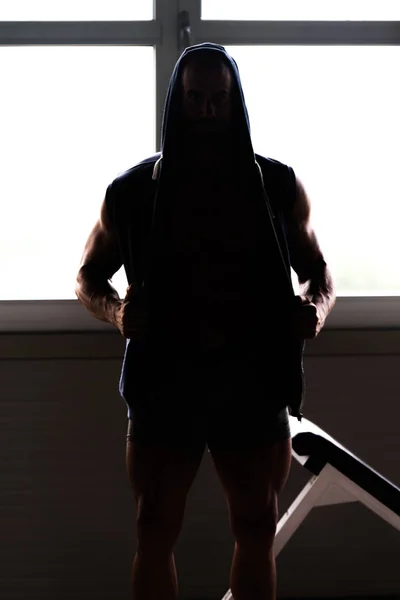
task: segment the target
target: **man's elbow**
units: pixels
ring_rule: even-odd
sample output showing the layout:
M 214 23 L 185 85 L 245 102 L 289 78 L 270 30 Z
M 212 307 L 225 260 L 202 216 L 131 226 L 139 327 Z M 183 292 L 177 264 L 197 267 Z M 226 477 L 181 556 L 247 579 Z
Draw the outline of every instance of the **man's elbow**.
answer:
M 75 293 L 79 300 L 81 298 L 82 294 L 87 287 L 92 283 L 98 281 L 100 278 L 99 274 L 93 266 L 88 263 L 82 263 L 80 267 L 76 276 L 75 283 Z
M 77 295 L 78 300 L 81 300 L 82 290 L 83 285 L 85 280 L 85 270 L 83 266 L 81 266 L 78 271 L 75 280 L 75 287 L 74 289 L 76 297 Z
M 319 282 L 330 276 L 330 272 L 327 264 L 323 256 L 319 255 L 318 257 L 310 257 L 306 260 L 299 261 L 296 265 L 292 265 L 297 274 L 299 283 L 302 285 Z

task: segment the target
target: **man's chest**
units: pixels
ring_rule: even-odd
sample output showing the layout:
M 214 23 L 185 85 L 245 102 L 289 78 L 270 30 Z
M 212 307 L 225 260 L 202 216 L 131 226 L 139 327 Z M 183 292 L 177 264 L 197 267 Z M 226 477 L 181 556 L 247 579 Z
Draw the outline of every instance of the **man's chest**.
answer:
M 234 185 L 216 180 L 207 181 L 197 179 L 192 185 L 178 188 L 177 193 L 169 199 L 169 204 L 166 213 L 165 234 L 172 252 L 196 258 L 207 257 L 211 254 L 215 259 L 219 254 L 226 255 L 242 255 L 254 251 L 262 236 L 262 212 L 256 204 L 255 199 L 238 192 Z

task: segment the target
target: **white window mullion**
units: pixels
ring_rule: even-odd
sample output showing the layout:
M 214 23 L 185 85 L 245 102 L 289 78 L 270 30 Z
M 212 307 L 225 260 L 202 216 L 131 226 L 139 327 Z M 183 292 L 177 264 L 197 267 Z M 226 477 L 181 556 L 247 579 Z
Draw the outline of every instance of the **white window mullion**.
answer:
M 157 134 L 156 147 L 160 148 L 161 127 L 165 98 L 173 68 L 179 55 L 178 44 L 178 13 L 179 11 L 178 0 L 168 0 L 168 2 L 161 0 L 154 0 L 155 16 L 156 20 L 162 23 L 162 31 L 156 45 L 156 130 Z
M 192 26 L 193 32 L 197 42 L 206 41 L 230 45 L 285 45 L 295 45 L 299 44 L 312 45 L 381 45 L 400 44 L 400 22 L 314 22 L 300 21 L 296 22 L 252 21 L 208 21 L 195 19 Z
M 158 19 L 151 21 L 125 21 L 105 22 L 99 21 L 87 22 L 83 21 L 69 22 L 0 22 L 0 45 L 74 45 L 91 45 L 95 44 L 104 45 L 155 45 L 161 37 L 161 23 Z

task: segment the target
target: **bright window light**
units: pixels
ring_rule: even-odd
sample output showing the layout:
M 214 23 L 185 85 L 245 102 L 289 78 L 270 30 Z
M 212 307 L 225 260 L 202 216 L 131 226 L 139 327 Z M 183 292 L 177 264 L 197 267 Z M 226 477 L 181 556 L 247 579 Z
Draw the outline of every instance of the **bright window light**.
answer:
M 400 214 L 400 194 L 398 182 L 398 141 L 400 137 L 400 84 L 397 76 L 400 54 L 400 46 L 359 47 L 323 47 L 289 46 L 247 47 L 226 47 L 238 63 L 250 116 L 254 148 L 258 153 L 274 158 L 292 166 L 311 196 L 313 223 L 322 247 L 333 270 L 340 295 L 400 295 L 400 270 L 398 264 L 400 252 L 399 230 Z
M 0 120 L 1 207 L 0 234 L 1 300 L 30 300 L 73 299 L 76 273 L 86 240 L 98 216 L 107 185 L 120 173 L 155 152 L 155 85 L 154 50 L 150 47 L 35 47 L 0 47 L 0 74 L 2 85 Z M 121 269 L 115 281 L 118 291 L 125 289 L 126 279 Z
M 106 0 L 0 0 L 0 21 L 52 21 L 87 20 L 91 21 L 102 20 L 153 20 L 153 0 L 115 0 L 111 1 Z
M 229 0 L 202 0 L 202 18 L 206 20 L 317 20 L 325 21 L 340 20 L 357 20 L 361 21 L 386 20 L 400 20 L 400 4 L 398 0 L 333 0 L 329 2 L 324 0 L 277 0 L 273 1 L 257 0 L 248 0 L 244 2 L 233 2 Z

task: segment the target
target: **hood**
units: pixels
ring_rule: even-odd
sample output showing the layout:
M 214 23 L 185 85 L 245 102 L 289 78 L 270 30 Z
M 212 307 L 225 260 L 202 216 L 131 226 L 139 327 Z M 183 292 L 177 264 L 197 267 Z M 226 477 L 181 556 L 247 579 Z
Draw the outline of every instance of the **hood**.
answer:
M 223 46 L 209 42 L 187 47 L 177 61 L 171 76 L 164 107 L 161 134 L 161 157 L 164 165 L 172 163 L 176 154 L 176 136 L 177 126 L 182 117 L 182 99 L 180 83 L 183 69 L 189 57 L 196 53 L 216 53 L 229 68 L 232 76 L 232 116 L 231 127 L 234 133 L 233 137 L 236 146 L 235 150 L 241 154 L 241 164 L 255 164 L 255 157 L 251 140 L 250 123 L 237 63 L 227 52 Z M 157 164 L 156 173 L 160 165 Z
M 216 53 L 228 67 L 232 76 L 231 99 L 231 115 L 230 128 L 232 135 L 230 141 L 230 154 L 235 164 L 235 168 L 226 173 L 228 177 L 235 177 L 235 191 L 247 202 L 254 202 L 260 209 L 260 218 L 265 219 L 266 235 L 265 245 L 274 252 L 278 251 L 276 261 L 283 266 L 282 273 L 285 279 L 285 288 L 293 294 L 290 274 L 287 270 L 274 222 L 275 218 L 263 182 L 263 174 L 253 149 L 251 138 L 250 123 L 237 63 L 221 45 L 206 42 L 186 48 L 179 58 L 172 73 L 166 97 L 163 115 L 161 135 L 161 154 L 153 169 L 153 179 L 158 181 L 156 196 L 154 201 L 152 226 L 155 245 L 160 241 L 163 224 L 163 211 L 168 211 L 168 200 L 176 184 L 175 172 L 177 152 L 178 134 L 182 116 L 182 90 L 181 86 L 182 72 L 189 58 L 195 53 Z

